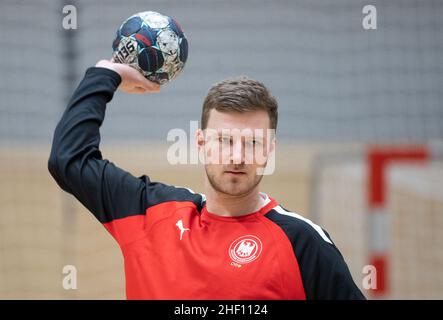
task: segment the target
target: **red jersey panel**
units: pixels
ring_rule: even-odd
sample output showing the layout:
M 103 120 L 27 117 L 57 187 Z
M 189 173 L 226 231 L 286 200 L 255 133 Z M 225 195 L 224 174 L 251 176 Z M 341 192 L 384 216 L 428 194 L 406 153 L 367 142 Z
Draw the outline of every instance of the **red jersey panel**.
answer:
M 222 217 L 209 213 L 204 206 L 200 214 L 193 203 L 162 203 L 147 209 L 143 230 L 133 230 L 139 234 L 135 240 L 121 247 L 124 256 L 127 287 L 127 298 L 132 299 L 306 299 L 298 265 L 290 242 L 282 230 L 263 215 L 277 205 L 271 200 L 260 211 L 240 217 Z M 129 217 L 113 221 L 114 229 L 119 229 L 118 224 L 123 224 L 121 228 L 126 229 L 125 220 Z

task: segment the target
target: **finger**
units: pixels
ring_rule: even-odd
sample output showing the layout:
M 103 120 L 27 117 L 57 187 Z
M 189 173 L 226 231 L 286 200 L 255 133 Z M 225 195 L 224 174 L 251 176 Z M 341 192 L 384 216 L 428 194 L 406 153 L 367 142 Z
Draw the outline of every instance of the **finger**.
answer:
M 134 93 L 139 94 L 146 93 L 146 89 L 142 88 L 143 87 L 129 86 L 123 86 L 120 88 L 123 92 L 131 94 Z
M 145 86 L 144 88 L 147 92 L 156 93 L 160 92 L 160 87 L 157 83 L 156 85 L 151 85 L 153 86 L 147 87 Z
M 160 86 L 157 84 L 149 81 L 144 78 L 139 80 L 141 81 L 135 81 L 128 83 L 128 87 L 131 89 L 136 87 L 139 88 L 140 88 L 147 92 L 156 92 L 160 91 Z M 147 85 L 146 80 L 148 83 Z
M 151 81 L 150 81 L 145 78 L 144 77 L 142 84 L 143 87 L 147 90 L 151 92 L 159 92 L 160 90 L 160 85 Z
M 159 92 L 160 90 L 160 85 L 145 78 L 145 77 L 141 72 L 131 65 L 128 65 L 129 68 L 127 70 L 131 75 L 132 78 L 131 81 L 134 85 L 139 86 L 144 88 L 150 92 Z
M 147 92 L 147 90 L 143 87 L 135 86 L 137 87 L 134 87 L 130 89 L 131 93 L 142 94 Z

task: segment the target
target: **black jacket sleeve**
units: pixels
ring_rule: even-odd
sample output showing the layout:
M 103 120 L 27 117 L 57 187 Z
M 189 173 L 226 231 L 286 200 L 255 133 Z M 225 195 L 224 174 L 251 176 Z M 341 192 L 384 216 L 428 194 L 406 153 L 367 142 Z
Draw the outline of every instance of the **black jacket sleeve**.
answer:
M 150 179 L 146 176 L 137 178 L 108 161 L 103 159 L 99 149 L 100 137 L 99 128 L 104 120 L 106 105 L 112 98 L 115 91 L 121 82 L 121 78 L 116 72 L 103 68 L 92 67 L 87 70 L 85 76 L 74 93 L 55 131 L 48 166 L 49 171 L 60 187 L 67 192 L 73 195 L 103 223 L 109 222 L 123 215 L 131 215 L 144 214 L 147 204 L 146 189 Z M 154 187 L 151 183 L 150 187 Z
M 342 255 L 331 239 L 328 233 L 322 229 L 327 238 L 330 242 L 324 240 L 311 228 L 305 225 L 302 232 L 298 233 L 296 237 L 294 249 L 299 265 L 308 299 L 314 299 L 327 300 L 331 299 L 338 300 L 361 300 L 366 299 L 355 283 L 352 277 L 348 267 Z
M 291 243 L 298 264 L 302 279 L 307 300 L 361 300 L 366 299 L 353 280 L 347 265 L 342 255 L 331 239 L 327 232 L 318 226 L 314 225 L 310 220 L 297 218 L 286 214 L 281 214 L 273 210 L 265 215 L 280 227 L 286 235 Z M 289 211 L 283 208 L 284 212 L 289 212 Z

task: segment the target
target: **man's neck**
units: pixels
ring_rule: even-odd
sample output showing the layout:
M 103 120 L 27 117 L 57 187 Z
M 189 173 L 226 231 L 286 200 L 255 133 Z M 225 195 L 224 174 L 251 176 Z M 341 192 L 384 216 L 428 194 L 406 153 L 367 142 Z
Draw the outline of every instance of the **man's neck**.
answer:
M 259 191 L 258 186 L 248 194 L 240 196 L 233 196 L 218 192 L 211 187 L 213 186 L 205 186 L 206 208 L 208 212 L 222 216 L 240 216 L 255 212 L 262 208 L 265 203 L 265 199 L 261 196 Z

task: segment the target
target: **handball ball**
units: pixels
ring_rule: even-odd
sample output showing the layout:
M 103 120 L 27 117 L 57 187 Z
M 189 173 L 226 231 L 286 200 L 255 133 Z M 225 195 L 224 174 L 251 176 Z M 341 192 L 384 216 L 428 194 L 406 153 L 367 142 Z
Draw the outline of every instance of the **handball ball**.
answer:
M 188 51 L 188 43 L 183 31 L 178 23 L 171 17 L 152 11 L 136 13 L 124 21 L 117 31 L 117 35 L 112 45 L 114 62 L 127 64 L 137 69 L 149 80 L 162 85 L 174 79 L 183 69 L 187 59 Z

